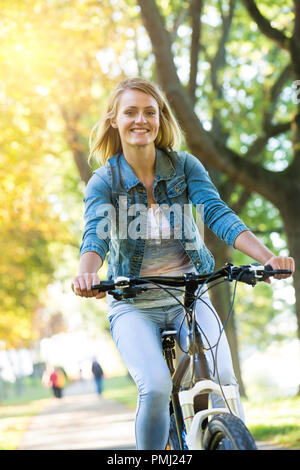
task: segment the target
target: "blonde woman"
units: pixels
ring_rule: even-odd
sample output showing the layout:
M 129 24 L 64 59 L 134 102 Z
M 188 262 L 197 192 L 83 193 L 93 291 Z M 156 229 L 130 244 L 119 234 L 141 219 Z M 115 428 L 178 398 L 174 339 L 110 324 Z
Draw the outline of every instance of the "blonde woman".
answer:
M 293 258 L 277 257 L 258 240 L 238 217 L 221 199 L 207 172 L 197 158 L 186 152 L 175 151 L 180 142 L 180 130 L 167 101 L 157 85 L 140 78 L 131 78 L 121 82 L 111 96 L 104 117 L 95 127 L 96 137 L 91 142 L 91 156 L 95 155 L 101 158 L 102 166 L 94 172 L 87 186 L 85 196 L 85 226 L 80 253 L 79 274 L 74 278 L 72 288 L 78 296 L 100 298 L 105 294 L 96 294 L 91 291 L 91 285 L 99 283 L 98 272 L 109 252 L 107 279 L 119 276 L 174 275 L 190 272 L 204 273 L 212 270 L 214 266 L 213 256 L 206 247 L 198 225 L 194 221 L 191 210 L 192 204 L 201 210 L 205 224 L 223 240 L 262 264 L 269 264 L 275 269 L 294 269 Z M 169 424 L 169 402 L 172 385 L 170 374 L 162 354 L 160 332 L 166 328 L 179 329 L 183 315 L 182 306 L 177 302 L 178 292 L 174 291 L 173 297 L 158 289 L 150 290 L 132 299 L 116 301 L 111 295 L 107 295 L 109 320 L 113 339 L 139 391 L 135 425 L 137 449 L 164 450 L 168 438 Z M 212 312 L 213 308 L 207 296 L 206 303 L 196 301 L 196 317 L 210 345 L 216 344 L 219 334 L 219 324 Z M 224 333 L 219 344 L 218 357 L 219 375 L 223 384 L 238 385 L 234 374 L 230 350 Z M 183 327 L 180 332 L 180 341 L 185 339 L 186 331 Z M 241 418 L 244 413 L 240 405 Z

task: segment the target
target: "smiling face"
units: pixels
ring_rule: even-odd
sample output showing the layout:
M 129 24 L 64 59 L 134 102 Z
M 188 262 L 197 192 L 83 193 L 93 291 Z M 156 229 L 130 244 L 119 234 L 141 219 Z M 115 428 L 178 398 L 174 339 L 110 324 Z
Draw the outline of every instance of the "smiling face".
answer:
M 156 100 L 150 95 L 139 90 L 133 89 L 126 89 L 121 95 L 119 99 L 116 116 L 111 121 L 111 126 L 118 129 L 122 145 L 123 151 L 130 147 L 138 147 L 153 146 L 159 130 L 159 108 Z

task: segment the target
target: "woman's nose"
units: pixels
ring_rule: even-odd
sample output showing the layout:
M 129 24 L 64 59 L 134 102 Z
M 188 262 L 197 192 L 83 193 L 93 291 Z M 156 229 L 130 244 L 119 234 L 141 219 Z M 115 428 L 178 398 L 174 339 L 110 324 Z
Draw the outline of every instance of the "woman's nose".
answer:
M 141 112 L 137 114 L 136 118 L 136 122 L 139 123 L 145 123 L 146 121 L 146 119 L 143 113 Z

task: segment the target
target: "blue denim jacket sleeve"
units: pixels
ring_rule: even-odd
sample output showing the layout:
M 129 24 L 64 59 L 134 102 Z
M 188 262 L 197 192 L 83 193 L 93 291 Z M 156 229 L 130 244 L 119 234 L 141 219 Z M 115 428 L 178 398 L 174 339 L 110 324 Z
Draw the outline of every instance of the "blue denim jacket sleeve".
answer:
M 98 253 L 102 259 L 103 262 L 109 250 L 109 238 L 98 237 L 97 228 L 98 224 L 105 218 L 107 219 L 107 214 L 105 214 L 104 208 L 111 205 L 111 192 L 104 173 L 105 171 L 104 166 L 95 172 L 90 179 L 86 187 L 84 200 L 85 204 L 85 211 L 84 216 L 85 224 L 80 251 L 80 257 L 84 252 L 93 251 Z
M 190 200 L 194 205 L 201 204 L 204 216 L 204 222 L 215 234 L 229 245 L 233 246 L 235 239 L 241 232 L 249 229 L 240 219 L 226 204 L 221 198 L 216 188 L 212 182 L 207 171 L 198 159 L 192 155 L 186 152 L 185 170 Z

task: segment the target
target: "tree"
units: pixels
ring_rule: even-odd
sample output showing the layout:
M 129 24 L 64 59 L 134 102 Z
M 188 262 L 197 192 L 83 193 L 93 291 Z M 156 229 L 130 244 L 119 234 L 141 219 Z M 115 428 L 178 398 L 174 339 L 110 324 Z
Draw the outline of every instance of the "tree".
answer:
M 298 335 L 300 339 L 300 248 L 299 244 L 300 222 L 295 217 L 300 201 L 300 121 L 299 104 L 291 103 L 291 79 L 300 80 L 300 5 L 298 1 L 275 5 L 268 2 L 260 2 L 260 7 L 267 15 L 262 14 L 253 0 L 222 2 L 220 13 L 221 30 L 214 27 L 218 42 L 214 41 L 214 53 L 208 61 L 213 81 L 211 99 L 209 106 L 210 129 L 205 123 L 208 119 L 203 118 L 196 105 L 198 96 L 202 96 L 195 71 L 202 72 L 204 59 L 210 56 L 211 43 L 203 40 L 203 9 L 208 3 L 200 0 L 194 0 L 182 3 L 181 13 L 178 2 L 167 2 L 175 18 L 181 17 L 188 21 L 190 45 L 190 71 L 188 82 L 184 84 L 180 79 L 175 62 L 175 51 L 174 37 L 171 33 L 175 28 L 167 27 L 160 2 L 152 0 L 137 0 L 144 25 L 151 40 L 155 60 L 158 79 L 168 98 L 184 131 L 188 147 L 192 153 L 229 178 L 223 187 L 224 191 L 230 187 L 232 181 L 244 188 L 240 195 L 240 201 L 247 198 L 251 192 L 256 192 L 271 202 L 280 212 L 287 235 L 290 253 L 296 259 L 296 269 L 294 280 L 296 295 L 296 313 L 298 321 Z M 231 89 L 237 91 L 236 76 L 229 76 L 233 66 L 243 60 L 241 51 L 235 49 L 239 43 L 230 33 L 230 26 L 234 18 L 239 24 L 240 30 L 235 29 L 235 35 L 243 33 L 249 55 L 255 52 L 261 61 L 261 54 L 271 73 L 262 75 L 256 73 L 253 80 L 246 77 L 243 89 L 249 104 L 243 107 L 236 103 L 238 113 L 234 114 L 234 106 L 226 100 L 226 90 Z M 286 134 L 286 140 L 290 140 L 291 129 L 292 154 L 290 160 L 286 159 L 282 169 L 276 170 L 276 151 L 273 151 L 273 163 L 265 159 L 270 142 Z M 235 132 L 220 119 L 223 110 L 227 118 L 236 124 L 240 141 L 246 140 L 246 146 L 235 146 L 233 139 L 228 138 L 228 133 Z M 251 96 L 253 83 L 258 88 L 257 78 L 260 78 L 260 93 Z M 221 2 L 208 2 L 216 13 Z M 276 74 L 272 64 L 274 60 L 282 66 Z M 268 13 L 273 15 L 273 21 L 266 18 Z M 243 6 L 247 9 L 249 15 L 247 19 Z M 289 97 L 289 104 L 284 96 L 284 91 Z M 241 117 L 240 111 L 248 112 Z
M 70 257 L 77 257 L 80 240 L 82 202 L 84 187 L 93 172 L 87 161 L 89 131 L 101 114 L 101 105 L 114 81 L 119 81 L 125 61 L 116 51 L 123 49 L 123 39 L 111 24 L 115 8 L 108 2 L 91 2 L 55 0 L 44 1 L 38 0 L 21 2 L 13 0 L 2 2 L 2 27 L 0 33 L 2 44 L 0 55 L 0 101 L 2 112 L 0 146 L 1 178 L 0 214 L 1 224 L 0 244 L 7 248 L 0 253 L 2 281 L 0 288 L 1 299 L 0 312 L 0 339 L 5 339 L 7 347 L 28 346 L 39 333 L 37 327 L 39 315 L 43 310 L 45 299 L 44 290 L 50 282 L 67 275 L 58 273 L 61 265 L 70 266 Z M 115 45 L 116 59 L 109 76 L 102 71 L 107 69 L 106 60 L 110 42 Z M 77 250 L 72 253 L 70 247 Z
M 13 109 L 13 118 L 15 125 L 1 127 L 0 150 L 1 171 L 0 198 L 0 215 L 1 227 L 0 240 L 2 249 L 0 253 L 0 269 L 1 277 L 0 294 L 1 298 L 0 311 L 0 339 L 5 342 L 6 348 L 29 346 L 35 335 L 32 326 L 32 320 L 35 310 L 42 302 L 41 291 L 51 282 L 59 253 L 55 240 L 59 236 L 61 245 L 72 242 L 66 227 L 55 212 L 47 197 L 44 187 L 46 166 L 41 167 L 40 155 L 36 151 L 36 145 L 42 145 L 39 139 L 39 133 L 31 121 L 31 137 L 32 146 L 28 144 L 27 126 L 18 112 L 10 95 L 11 103 L 10 110 Z M 9 112 L 3 112 L 4 118 L 8 118 Z
M 3 26 L 0 33 L 3 46 L 0 55 L 1 66 L 0 77 L 0 99 L 2 114 L 0 126 L 0 169 L 1 176 L 0 215 L 1 227 L 0 240 L 1 244 L 0 261 L 1 284 L 0 289 L 1 302 L 0 307 L 0 338 L 7 348 L 29 347 L 38 335 L 34 325 L 35 312 L 43 305 L 45 298 L 42 294 L 47 285 L 52 282 L 66 246 L 72 245 L 74 241 L 65 220 L 59 203 L 57 181 L 64 176 L 64 149 L 60 144 L 58 136 L 53 130 L 57 125 L 57 120 L 53 119 L 53 109 L 47 101 L 47 90 L 40 81 L 39 74 L 34 72 L 42 69 L 42 54 L 38 54 L 38 44 L 33 35 L 30 21 L 32 13 L 31 9 L 20 11 L 19 4 L 7 3 L 3 8 Z M 56 165 L 57 157 L 55 151 L 58 147 L 61 151 L 60 165 Z M 22 86 L 20 86 L 20 70 L 22 70 Z M 58 167 L 61 172 L 60 177 L 57 172 Z

